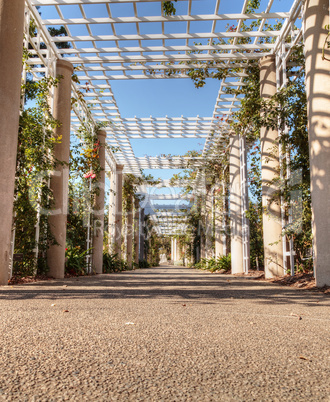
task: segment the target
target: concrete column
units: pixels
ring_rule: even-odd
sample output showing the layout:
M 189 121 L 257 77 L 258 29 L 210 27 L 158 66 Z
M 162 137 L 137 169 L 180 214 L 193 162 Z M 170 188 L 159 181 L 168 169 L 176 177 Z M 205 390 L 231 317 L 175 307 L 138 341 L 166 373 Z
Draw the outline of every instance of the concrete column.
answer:
M 174 264 L 177 260 L 177 240 L 178 239 L 174 238 L 173 247 L 174 251 L 173 260 Z
M 241 190 L 240 167 L 239 135 L 233 134 L 230 138 L 230 155 L 229 160 L 230 182 L 230 213 L 231 235 L 231 270 L 232 274 L 244 272 L 243 261 L 242 223 L 242 205 Z
M 171 238 L 171 260 L 173 263 L 174 251 L 174 240 L 172 236 Z
M 137 200 L 136 198 L 134 208 L 135 206 L 134 213 L 134 260 L 135 264 L 139 265 L 139 261 L 140 231 L 140 206 L 138 198 Z
M 327 31 L 324 27 L 330 24 L 329 17 L 329 0 L 307 0 L 305 4 L 305 45 L 306 67 L 306 88 L 310 157 L 311 187 L 313 223 L 313 231 L 314 265 L 317 286 L 330 285 L 330 191 L 330 73 L 329 69 L 330 63 L 330 49 L 325 49 L 325 56 L 327 60 L 322 60 L 322 49 L 325 43 Z
M 205 212 L 205 257 L 209 259 L 213 257 L 213 246 L 212 242 L 213 234 L 213 199 L 212 190 L 208 189 L 206 193 Z
M 0 151 L 0 220 L 1 224 L 0 237 L 0 285 L 7 285 L 9 277 L 9 260 L 11 252 L 11 239 L 15 177 L 17 150 L 17 143 L 19 119 L 22 60 L 24 17 L 24 10 L 25 4 L 24 0 L 0 0 L 0 114 L 0 138 L 1 142 Z
M 139 256 L 140 254 L 139 258 L 141 261 L 145 259 L 144 253 L 145 255 L 144 238 L 144 208 L 140 210 L 140 226 L 139 224 L 140 229 L 139 230 L 140 233 Z
M 263 228 L 264 252 L 265 278 L 271 278 L 284 274 L 283 261 L 282 231 L 280 199 L 276 194 L 279 190 L 278 186 L 269 183 L 275 178 L 279 176 L 280 163 L 279 165 L 278 130 L 263 128 L 260 131 L 261 155 L 262 181 Z M 262 98 L 266 100 L 276 93 L 276 73 L 275 56 L 271 55 L 262 58 L 259 63 L 260 67 L 260 93 Z M 271 199 L 275 197 L 275 201 Z
M 130 269 L 132 265 L 133 249 L 133 231 L 134 233 L 133 224 L 133 197 L 131 197 L 129 201 L 130 203 L 130 208 L 127 212 L 126 214 L 127 218 L 126 227 L 126 259 L 129 267 Z
M 223 238 L 223 213 L 224 205 L 222 205 L 222 189 L 220 188 L 215 190 L 215 203 L 214 208 L 215 214 L 214 215 L 215 223 L 215 258 L 219 257 L 224 255 Z
M 116 172 L 115 170 L 111 172 L 110 177 L 110 191 L 109 200 L 108 231 L 109 235 L 108 244 L 108 250 L 109 254 L 113 254 L 115 252 L 114 247 L 115 249 L 115 229 L 116 207 L 116 197 L 115 193 L 116 189 Z
M 182 257 L 181 248 L 177 239 L 176 240 L 176 261 L 180 261 Z
M 201 209 L 200 207 L 201 214 L 201 218 L 199 224 L 200 244 L 200 259 L 204 259 L 205 257 L 205 232 L 204 219 L 205 203 L 205 199 L 202 195 L 201 200 Z
M 60 127 L 56 128 L 55 135 L 61 138 L 61 142 L 55 145 L 53 158 L 63 163 L 57 163 L 55 169 L 50 178 L 50 188 L 54 197 L 54 206 L 49 219 L 50 229 L 55 239 L 58 244 L 50 246 L 47 252 L 47 261 L 49 268 L 49 275 L 55 278 L 64 278 L 65 262 L 66 233 L 68 202 L 69 161 L 70 151 L 70 127 L 71 105 L 71 77 L 73 72 L 73 68 L 72 64 L 64 60 L 58 60 L 56 66 L 56 76 L 63 76 L 54 91 L 54 106 L 53 115 L 60 123 Z
M 117 258 L 120 259 L 121 257 L 122 232 L 122 198 L 123 176 L 123 171 L 124 165 L 116 165 L 116 203 L 115 226 L 115 239 L 114 237 L 115 245 L 115 253 L 117 254 Z
M 244 272 L 248 273 L 250 269 L 250 223 L 247 217 L 246 212 L 249 208 L 248 181 L 247 156 L 247 151 L 246 140 L 245 136 L 240 138 L 240 161 L 241 171 L 240 169 L 241 177 L 241 186 L 242 208 L 242 225 L 243 247 L 243 252 Z
M 105 188 L 105 149 L 106 133 L 103 129 L 98 132 L 98 138 L 100 146 L 99 151 L 99 159 L 101 170 L 99 174 L 98 181 L 98 186 L 99 190 L 95 200 L 94 211 L 93 240 L 93 271 L 98 274 L 101 274 L 103 271 L 103 249 L 104 227 L 104 210 Z

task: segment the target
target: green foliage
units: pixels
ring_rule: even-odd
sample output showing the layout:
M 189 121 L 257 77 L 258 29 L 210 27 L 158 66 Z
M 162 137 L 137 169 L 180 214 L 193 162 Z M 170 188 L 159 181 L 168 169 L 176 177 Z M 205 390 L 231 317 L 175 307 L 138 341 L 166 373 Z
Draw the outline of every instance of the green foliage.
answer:
M 235 94 L 238 96 L 243 96 L 239 110 L 233 115 L 233 119 L 231 122 L 232 129 L 237 133 L 244 133 L 247 139 L 247 143 L 252 142 L 259 138 L 260 134 L 260 128 L 262 124 L 261 119 L 261 103 L 262 103 L 260 95 L 260 77 L 259 79 L 260 71 L 258 65 L 251 60 L 246 67 L 246 71 L 247 77 L 243 78 L 244 85 L 236 90 L 230 89 L 226 93 Z
M 227 272 L 231 270 L 231 255 L 229 254 L 226 256 L 220 256 L 216 258 L 208 258 L 210 259 L 203 258 L 193 266 L 197 269 L 203 270 L 207 270 L 211 272 L 216 272 L 222 270 L 226 271 Z
M 250 222 L 250 265 L 251 269 L 263 269 L 264 263 L 263 235 L 262 215 L 262 211 L 261 198 L 257 202 L 249 201 L 249 209 L 246 214 L 246 216 Z
M 261 178 L 261 164 L 260 145 L 260 141 L 256 140 L 250 147 L 248 156 L 249 162 L 248 176 L 250 196 L 249 208 L 246 212 L 246 216 L 250 222 L 250 263 L 251 269 L 262 269 L 264 264 L 263 235 L 263 228 L 262 215 L 263 211 L 262 207 Z
M 278 91 L 269 102 L 263 102 L 262 107 L 264 111 L 260 124 L 270 128 L 278 128 L 281 133 L 279 141 L 285 154 L 290 156 L 283 160 L 283 180 L 279 181 L 281 185 L 281 195 L 287 203 L 286 214 L 293 214 L 293 223 L 287 225 L 283 234 L 293 239 L 297 266 L 305 267 L 306 263 L 306 258 L 312 246 L 311 207 L 310 180 L 309 147 L 307 124 L 307 102 L 305 88 L 305 76 L 304 67 L 305 63 L 302 45 L 293 51 L 287 73 L 294 78 L 289 80 L 287 86 Z M 287 167 L 291 172 L 290 177 L 286 178 Z M 306 265 L 311 266 L 310 262 Z
M 59 27 L 48 27 L 48 31 L 51 37 L 63 37 L 68 36 L 66 29 L 63 25 Z M 34 19 L 32 18 L 31 17 L 29 28 L 29 33 L 31 37 L 37 36 L 37 26 Z M 68 49 L 72 47 L 69 42 L 55 42 L 55 45 L 60 49 Z M 40 44 L 41 49 L 46 49 L 46 45 L 43 43 Z M 40 6 L 36 6 L 37 10 L 38 10 L 40 15 L 42 14 L 39 10 Z
M 132 213 L 135 206 L 135 202 L 138 202 L 144 198 L 136 193 L 139 186 L 145 183 L 151 185 L 155 185 L 159 183 L 159 178 L 158 180 L 154 179 L 152 175 L 145 176 L 142 172 L 140 177 L 135 176 L 132 174 L 125 174 L 123 184 L 123 210 L 125 213 L 122 217 L 123 222 L 122 223 L 125 228 L 127 224 L 127 213 Z M 149 258 L 152 258 L 155 265 L 157 259 L 154 258 L 157 253 L 155 255 L 151 248 L 154 247 L 150 244 L 154 241 L 155 232 L 152 232 L 153 225 L 149 221 L 147 216 L 146 219 L 150 226 L 147 225 L 145 229 L 146 231 L 145 235 L 146 239 L 146 250 L 149 250 Z M 133 227 L 127 229 L 129 230 L 133 230 L 134 235 L 136 233 L 135 226 L 137 223 L 133 218 Z M 135 261 L 135 247 L 133 247 L 133 253 L 132 257 Z M 125 248 L 125 241 L 122 244 L 122 252 L 125 253 L 124 246 Z M 133 263 L 133 267 L 137 265 L 136 263 Z M 137 241 L 135 238 L 133 242 Z M 153 257 L 150 257 L 152 253 Z
M 162 247 L 162 238 L 158 235 L 156 231 L 154 222 L 150 219 L 149 215 L 145 215 L 143 228 L 145 241 L 144 247 L 145 249 L 146 259 L 150 267 L 151 266 L 158 266 L 160 259 L 160 251 Z
M 69 182 L 68 204 L 69 208 L 67 220 L 67 245 L 73 247 L 78 246 L 85 250 L 87 246 L 86 242 L 87 236 L 87 225 L 90 219 L 89 213 L 91 205 L 91 194 L 90 196 L 88 185 L 83 181 L 75 180 L 71 175 Z
M 99 128 L 95 127 L 94 129 L 81 125 L 77 131 L 77 140 L 73 144 L 71 148 L 70 161 L 70 169 L 72 174 L 81 178 L 91 178 L 92 182 L 96 184 L 99 178 L 99 174 L 101 170 L 99 159 L 100 142 L 98 138 L 97 133 Z M 88 175 L 88 177 L 84 177 L 84 175 Z
M 30 107 L 21 110 L 19 124 L 14 207 L 14 225 L 16 232 L 14 253 L 23 253 L 23 261 L 15 262 L 13 273 L 17 276 L 33 275 L 37 273 L 42 274 L 47 270 L 45 253 L 50 244 L 55 244 L 49 229 L 48 218 L 52 203 L 52 195 L 48 187 L 49 172 L 55 168 L 55 162 L 51 156 L 56 143 L 60 142 L 60 138 L 56 138 L 54 131 L 59 124 L 52 116 L 48 102 L 50 89 L 58 84 L 59 78 L 43 78 L 38 81 L 28 82 L 22 86 L 22 92 L 27 100 L 31 103 Z M 36 228 L 39 224 L 40 232 L 39 241 L 36 243 Z M 36 247 L 38 247 L 39 253 L 36 257 Z
M 93 230 L 95 222 L 92 212 L 95 205 L 95 198 L 99 191 L 99 181 L 101 170 L 99 159 L 99 154 L 101 147 L 97 134 L 99 130 L 104 124 L 94 127 L 81 125 L 77 132 L 77 136 L 71 138 L 70 165 L 69 190 L 69 209 L 67 227 L 67 245 L 71 247 L 79 247 L 85 250 L 89 247 L 86 240 L 89 224 Z
M 326 57 L 325 58 L 326 49 L 330 49 L 330 23 L 329 25 L 325 25 L 324 29 L 328 30 L 327 36 L 326 36 L 322 50 L 322 59 L 325 60 L 330 61 L 330 59 Z
M 193 203 L 192 208 L 187 213 L 185 223 L 189 226 L 182 240 L 188 256 L 192 256 L 193 260 L 197 263 L 201 245 L 208 236 L 213 248 L 214 246 L 214 228 L 206 234 L 206 228 L 207 214 L 205 210 L 205 204 L 206 202 L 205 195 L 192 193 L 197 184 L 198 185 L 207 189 L 208 193 L 213 189 L 217 189 L 222 192 L 221 185 L 222 181 L 228 183 L 228 140 L 221 138 L 221 142 L 215 139 L 213 144 L 205 154 L 202 167 L 196 167 L 193 161 L 187 163 L 186 167 L 181 174 L 174 174 L 171 180 L 172 185 L 178 185 L 184 189 L 183 193 L 188 195 L 191 194 Z M 222 213 L 225 213 L 226 205 L 223 205 L 223 200 L 222 193 L 218 196 L 216 191 L 214 207 Z M 184 156 L 195 157 L 201 156 L 201 153 L 197 151 L 190 151 Z M 219 124 L 222 124 L 223 118 L 219 118 Z
M 55 37 L 63 37 L 68 36 L 67 32 L 64 26 L 60 26 L 59 28 L 51 27 L 48 28 L 48 29 L 50 36 Z M 55 42 L 55 45 L 60 49 L 70 49 L 72 46 L 67 42 Z
M 139 268 L 148 268 L 150 267 L 149 263 L 145 260 L 140 260 L 139 263 Z
M 106 273 L 119 272 L 129 270 L 133 269 L 132 268 L 128 266 L 126 262 L 124 260 L 118 259 L 118 255 L 116 254 L 103 253 L 103 272 Z
M 123 210 L 126 212 L 132 211 L 133 207 L 133 201 L 137 190 L 137 186 L 142 184 L 143 183 L 143 179 L 135 176 L 132 174 L 127 174 L 124 176 L 123 187 Z
M 171 1 L 163 1 L 162 5 L 163 11 L 165 16 L 168 16 L 175 15 L 176 11 L 175 7 L 174 7 L 173 1 L 177 3 L 177 0 L 175 0 Z
M 141 177 L 137 177 L 132 174 L 125 174 L 124 178 L 123 187 L 123 208 L 125 212 L 131 211 L 132 209 L 134 199 L 141 200 L 143 197 L 136 194 L 138 186 L 143 185 L 141 184 L 155 185 L 159 183 L 161 179 L 156 179 L 151 175 L 146 175 L 142 173 Z
M 254 12 L 260 7 L 260 0 L 249 0 L 247 4 L 246 11 L 244 11 L 248 14 L 250 14 Z
M 86 250 L 82 250 L 79 245 L 74 247 L 70 246 L 66 249 L 66 253 L 65 272 L 66 274 L 71 275 L 77 276 L 86 274 L 86 259 L 88 254 L 90 253 L 91 249 Z

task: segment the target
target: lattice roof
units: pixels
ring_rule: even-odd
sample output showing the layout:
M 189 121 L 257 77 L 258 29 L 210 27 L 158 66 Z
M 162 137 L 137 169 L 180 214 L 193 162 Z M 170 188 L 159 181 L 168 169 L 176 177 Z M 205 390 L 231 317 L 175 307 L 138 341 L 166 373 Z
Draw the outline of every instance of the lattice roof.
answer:
M 107 160 L 110 170 L 115 163 L 124 164 L 124 172 L 140 175 L 140 169 L 174 169 L 184 167 L 187 159 L 180 157 L 136 157 L 130 140 L 144 138 L 185 138 L 205 138 L 203 158 L 195 158 L 192 163 L 199 166 L 213 142 L 228 135 L 227 117 L 233 114 L 239 106 L 241 98 L 227 93 L 225 89 L 241 87 L 246 74 L 244 67 L 249 60 L 256 60 L 268 53 L 277 54 L 279 68 L 292 46 L 300 39 L 301 31 L 293 26 L 300 14 L 302 1 L 296 0 L 291 4 L 279 0 L 261 1 L 260 9 L 252 13 L 248 13 L 248 0 L 238 0 L 230 3 L 218 0 L 180 0 L 175 5 L 177 12 L 175 16 L 165 16 L 160 1 L 143 0 L 26 0 L 27 10 L 26 41 L 33 45 L 32 56 L 28 62 L 36 79 L 40 73 L 51 73 L 56 59 L 62 57 L 71 62 L 77 69 L 80 84 L 73 84 L 73 93 L 76 97 L 80 90 L 86 103 L 80 102 L 74 109 L 72 115 L 72 131 L 91 116 L 95 123 L 107 121 L 111 123 L 107 129 L 107 142 L 120 150 L 113 155 L 109 154 Z M 239 72 L 233 72 L 219 82 L 219 90 L 215 105 L 209 116 L 181 116 L 167 117 L 165 110 L 163 116 L 144 118 L 136 117 L 122 118 L 110 83 L 115 80 L 180 79 L 189 77 L 189 71 L 195 67 L 203 68 L 206 62 L 213 62 L 216 68 L 243 67 Z M 68 36 L 52 38 L 46 28 L 64 26 Z M 36 21 L 38 36 L 29 38 L 28 25 L 31 17 Z M 283 22 L 281 29 L 273 30 L 266 24 L 275 24 L 278 19 Z M 59 49 L 55 44 L 59 42 L 67 42 L 72 46 L 68 49 Z M 252 22 L 257 23 L 249 31 L 245 28 Z M 200 3 L 205 11 L 196 13 Z M 291 43 L 283 42 L 290 33 Z M 250 43 L 240 43 L 240 38 L 245 38 Z M 40 6 L 41 16 L 35 7 Z M 219 124 L 219 116 L 225 117 Z M 210 70 L 210 75 L 214 74 L 214 70 Z

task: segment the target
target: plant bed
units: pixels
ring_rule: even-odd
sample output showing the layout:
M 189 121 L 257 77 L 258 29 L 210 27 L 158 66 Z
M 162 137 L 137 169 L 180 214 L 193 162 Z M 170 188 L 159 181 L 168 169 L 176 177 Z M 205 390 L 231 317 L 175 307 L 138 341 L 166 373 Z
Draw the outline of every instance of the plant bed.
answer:
M 38 275 L 34 276 L 22 276 L 24 277 L 18 276 L 14 276 L 8 281 L 8 285 L 13 285 L 30 283 L 44 281 L 51 280 L 55 279 L 54 278 L 44 275 Z
M 261 280 L 272 283 L 277 284 L 284 286 L 288 286 L 300 289 L 318 291 L 330 295 L 330 286 L 325 286 L 321 288 L 316 287 L 316 282 L 314 277 L 312 273 L 298 273 L 293 276 L 287 275 L 275 278 L 265 279 L 264 274 L 254 279 L 257 280 Z

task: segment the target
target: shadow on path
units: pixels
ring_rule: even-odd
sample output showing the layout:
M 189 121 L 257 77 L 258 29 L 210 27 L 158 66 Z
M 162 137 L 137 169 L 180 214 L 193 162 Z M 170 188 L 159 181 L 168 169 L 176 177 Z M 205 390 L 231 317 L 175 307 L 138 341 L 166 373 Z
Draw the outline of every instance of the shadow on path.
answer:
M 242 299 L 253 300 L 258 303 L 267 304 L 283 304 L 290 303 L 308 306 L 316 306 L 320 303 L 330 301 L 329 296 L 325 294 L 297 289 L 286 288 L 263 282 L 255 281 L 250 277 L 235 277 L 228 275 L 214 274 L 189 268 L 173 266 L 163 266 L 154 268 L 144 269 L 113 274 L 105 274 L 86 277 L 72 278 L 61 280 L 55 280 L 0 288 L 0 299 L 14 300 L 31 299 L 129 299 L 178 299 L 210 304 L 217 303 L 232 303 L 234 299 Z

